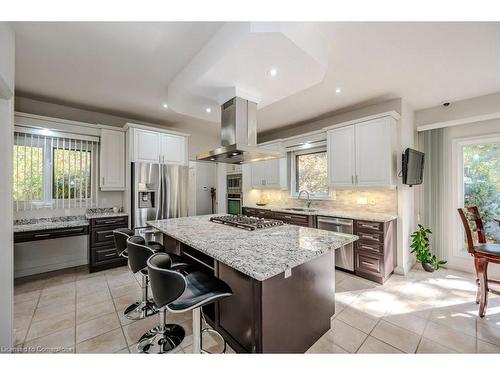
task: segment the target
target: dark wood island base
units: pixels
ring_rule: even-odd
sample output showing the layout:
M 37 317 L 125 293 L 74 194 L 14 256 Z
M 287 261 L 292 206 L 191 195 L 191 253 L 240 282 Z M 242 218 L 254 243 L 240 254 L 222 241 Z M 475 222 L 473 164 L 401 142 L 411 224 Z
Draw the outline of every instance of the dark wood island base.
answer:
M 171 244 L 168 249 L 176 248 L 178 254 L 188 257 L 208 272 L 212 272 L 232 288 L 233 296 L 203 308 L 208 322 L 221 334 L 237 353 L 304 353 L 325 333 L 330 329 L 330 320 L 335 311 L 334 274 L 334 255 L 333 250 L 319 257 L 285 272 L 263 281 L 256 280 L 172 238 L 165 235 L 164 244 Z

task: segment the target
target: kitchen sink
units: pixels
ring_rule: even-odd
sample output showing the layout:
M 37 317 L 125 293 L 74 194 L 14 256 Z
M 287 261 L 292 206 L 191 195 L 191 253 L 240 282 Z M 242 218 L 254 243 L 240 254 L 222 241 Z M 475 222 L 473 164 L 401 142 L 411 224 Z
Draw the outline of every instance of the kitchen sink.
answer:
M 283 210 L 292 211 L 309 212 L 314 212 L 318 211 L 317 209 L 307 208 L 286 208 Z

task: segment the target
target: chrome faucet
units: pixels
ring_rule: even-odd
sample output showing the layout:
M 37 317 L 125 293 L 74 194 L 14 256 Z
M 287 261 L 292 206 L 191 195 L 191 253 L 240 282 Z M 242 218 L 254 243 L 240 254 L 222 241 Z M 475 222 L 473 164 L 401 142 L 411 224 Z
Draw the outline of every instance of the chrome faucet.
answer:
M 306 193 L 307 195 L 307 208 L 310 208 L 312 202 L 310 197 L 310 193 L 306 190 L 301 190 L 298 195 L 297 199 L 301 199 L 300 198 L 302 194 L 302 193 Z

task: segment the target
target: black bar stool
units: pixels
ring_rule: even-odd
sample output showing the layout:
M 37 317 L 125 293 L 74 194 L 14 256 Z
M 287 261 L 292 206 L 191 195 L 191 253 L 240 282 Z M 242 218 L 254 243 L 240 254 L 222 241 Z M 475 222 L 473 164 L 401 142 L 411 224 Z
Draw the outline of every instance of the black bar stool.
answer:
M 134 230 L 127 228 L 118 228 L 113 231 L 115 246 L 118 255 L 128 259 L 127 244 L 127 239 L 134 235 Z M 151 248 L 155 251 L 166 251 L 163 245 L 157 242 L 153 241 L 149 241 L 145 244 Z
M 148 246 L 144 238 L 140 236 L 132 236 L 127 239 L 128 262 L 129 267 L 133 273 L 141 272 L 142 280 L 141 278 L 142 300 L 133 304 L 126 309 L 124 313 L 127 318 L 133 320 L 139 320 L 156 314 L 158 311 L 152 299 L 148 298 L 148 287 L 149 283 L 147 265 L 147 259 L 156 252 L 153 245 L 153 247 Z M 181 268 L 189 265 L 181 257 L 171 253 L 172 267 L 177 268 Z
M 151 351 L 156 346 L 160 353 L 164 353 L 173 349 L 172 333 L 165 321 L 166 310 L 173 313 L 180 313 L 193 310 L 193 353 L 207 352 L 202 349 L 202 333 L 207 330 L 215 331 L 223 340 L 225 349 L 226 343 L 217 331 L 210 329 L 202 329 L 202 315 L 201 308 L 205 305 L 216 301 L 228 296 L 232 295 L 232 291 L 228 285 L 221 280 L 204 272 L 196 270 L 185 275 L 171 268 L 172 262 L 168 255 L 159 253 L 150 257 L 147 262 L 153 297 L 156 304 L 160 311 L 160 330 L 153 336 L 143 338 L 138 345 L 144 352 Z

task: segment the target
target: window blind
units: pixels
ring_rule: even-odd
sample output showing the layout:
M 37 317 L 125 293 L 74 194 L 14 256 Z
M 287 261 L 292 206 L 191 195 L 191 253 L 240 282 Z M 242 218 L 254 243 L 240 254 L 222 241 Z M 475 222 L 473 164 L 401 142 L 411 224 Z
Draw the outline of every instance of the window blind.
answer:
M 98 154 L 98 141 L 86 139 L 78 139 L 16 131 L 14 135 L 14 161 L 13 182 L 14 204 L 16 210 L 31 210 L 43 208 L 88 208 L 97 206 L 98 196 L 98 170 L 97 166 Z

